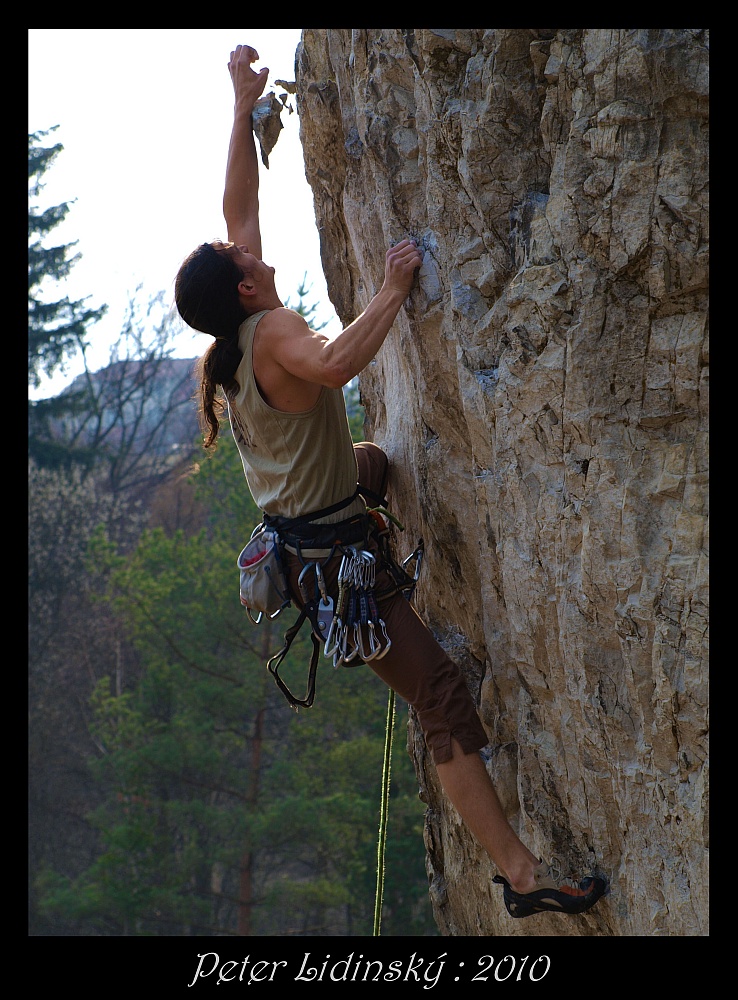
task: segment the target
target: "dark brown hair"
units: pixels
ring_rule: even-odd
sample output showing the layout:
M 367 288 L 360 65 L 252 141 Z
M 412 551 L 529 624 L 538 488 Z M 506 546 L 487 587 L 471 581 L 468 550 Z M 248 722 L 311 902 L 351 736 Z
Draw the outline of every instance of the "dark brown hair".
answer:
M 237 387 L 234 376 L 242 357 L 238 344 L 238 330 L 246 315 L 238 294 L 238 286 L 245 274 L 226 250 L 216 250 L 212 244 L 204 243 L 196 248 L 181 265 L 175 280 L 175 302 L 181 318 L 193 329 L 213 336 L 215 340 L 198 362 L 196 368 L 199 383 L 196 395 L 198 400 L 198 414 L 203 432 L 205 449 L 214 446 L 219 432 L 219 420 L 226 408 L 223 399 L 216 394 L 219 385 L 226 392 Z

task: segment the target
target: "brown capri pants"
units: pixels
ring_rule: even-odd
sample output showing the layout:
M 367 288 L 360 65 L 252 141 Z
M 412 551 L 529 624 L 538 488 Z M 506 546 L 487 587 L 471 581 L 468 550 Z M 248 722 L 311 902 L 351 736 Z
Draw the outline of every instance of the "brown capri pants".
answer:
M 392 645 L 384 656 L 367 664 L 382 680 L 415 709 L 435 764 L 447 762 L 452 756 L 451 739 L 453 735 L 466 755 L 479 750 L 489 742 L 476 711 L 474 703 L 460 670 L 436 641 L 403 594 L 397 593 L 378 601 L 379 610 Z M 387 487 L 388 460 L 383 451 L 373 443 L 362 442 L 354 446 L 358 467 L 358 482 L 383 498 Z M 337 577 L 341 560 L 340 553 L 322 567 L 328 591 L 335 601 L 337 594 Z M 297 556 L 287 553 L 291 592 L 299 596 L 297 582 L 302 566 Z M 394 585 L 386 572 L 378 570 L 375 583 L 377 593 Z M 297 607 L 302 607 L 302 601 L 296 600 Z

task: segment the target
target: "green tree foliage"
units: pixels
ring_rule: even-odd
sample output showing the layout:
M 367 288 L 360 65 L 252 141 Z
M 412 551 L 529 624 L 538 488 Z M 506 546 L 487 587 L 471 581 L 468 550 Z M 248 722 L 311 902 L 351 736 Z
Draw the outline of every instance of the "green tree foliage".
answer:
M 307 286 L 307 273 L 305 273 L 301 282 L 297 290 L 297 301 L 293 303 L 290 297 L 286 298 L 285 307 L 291 309 L 303 317 L 311 329 L 318 331 L 327 326 L 327 321 L 319 324 L 316 322 L 317 303 L 308 304 L 306 300 L 312 286 Z
M 363 407 L 360 400 L 360 395 L 358 387 L 358 380 L 354 379 L 344 387 L 344 396 L 346 403 L 347 416 L 353 441 L 357 442 L 365 439 L 364 429 L 365 415 Z
M 44 245 L 52 230 L 65 219 L 69 211 L 69 202 L 42 210 L 30 203 L 28 218 L 28 287 L 29 291 L 28 330 L 29 382 L 35 387 L 40 386 L 41 374 L 51 375 L 86 342 L 87 328 L 103 316 L 107 308 L 90 309 L 84 307 L 84 300 L 72 301 L 66 296 L 47 302 L 42 293 L 42 285 L 52 282 L 64 282 L 80 255 L 69 256 L 76 243 L 49 247 Z M 42 178 L 64 147 L 59 143 L 44 147 L 39 144 L 55 130 L 58 126 L 47 131 L 28 134 L 29 199 L 37 199 L 44 185 Z
M 94 477 L 83 477 L 78 469 L 41 469 L 31 461 L 29 465 L 28 597 L 29 831 L 29 929 L 32 934 L 68 933 L 68 920 L 40 914 L 33 880 L 37 873 L 49 868 L 70 879 L 91 863 L 99 849 L 98 835 L 86 815 L 106 791 L 93 781 L 89 767 L 93 749 L 89 731 L 89 697 L 97 681 L 110 676 L 116 689 L 123 689 L 135 668 L 118 621 L 106 608 L 94 605 L 89 594 L 96 580 L 87 563 L 87 548 L 96 526 L 101 524 L 124 547 L 141 528 L 135 511 L 100 488 Z M 90 927 L 77 923 L 76 933 L 87 933 Z
M 76 243 L 47 246 L 49 235 L 67 216 L 70 205 L 66 203 L 40 210 L 36 202 L 44 186 L 42 178 L 64 147 L 58 143 L 47 147 L 41 144 L 56 127 L 45 132 L 30 133 L 28 139 L 29 209 L 28 220 L 28 384 L 38 389 L 44 374 L 49 376 L 58 370 L 64 371 L 66 362 L 77 353 L 84 350 L 88 335 L 88 328 L 105 314 L 107 307 L 88 308 L 83 300 L 72 301 L 66 296 L 50 297 L 48 289 L 63 284 L 80 254 L 70 255 Z M 67 456 L 67 450 L 54 441 L 50 423 L 64 413 L 81 412 L 86 404 L 87 395 L 85 390 L 47 400 L 29 401 L 29 452 L 40 464 L 57 464 Z

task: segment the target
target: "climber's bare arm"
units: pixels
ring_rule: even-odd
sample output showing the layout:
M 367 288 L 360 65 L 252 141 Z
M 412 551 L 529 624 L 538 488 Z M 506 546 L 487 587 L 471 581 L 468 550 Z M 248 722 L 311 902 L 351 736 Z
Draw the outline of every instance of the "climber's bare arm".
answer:
M 259 178 L 256 146 L 252 125 L 252 113 L 256 102 L 265 88 L 269 70 L 265 67 L 257 73 L 251 69 L 251 64 L 259 59 L 258 52 L 250 46 L 240 44 L 231 52 L 228 66 L 234 89 L 234 118 L 228 154 L 223 202 L 223 212 L 227 228 L 228 240 L 248 247 L 248 251 L 261 259 L 262 249 L 259 219 Z
M 289 309 L 281 308 L 270 311 L 258 324 L 253 349 L 254 372 L 260 388 L 268 402 L 277 409 L 295 411 L 309 409 L 319 397 L 321 387 L 340 388 L 361 372 L 378 352 L 410 290 L 415 272 L 423 261 L 415 242 L 404 240 L 386 252 L 384 284 L 361 315 L 335 337 L 330 338 L 321 332 L 312 330 L 300 315 Z

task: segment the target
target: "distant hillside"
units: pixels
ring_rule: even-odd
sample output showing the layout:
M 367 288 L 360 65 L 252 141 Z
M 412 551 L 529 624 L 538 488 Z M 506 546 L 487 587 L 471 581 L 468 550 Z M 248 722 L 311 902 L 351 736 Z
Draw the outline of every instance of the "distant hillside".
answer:
M 60 435 L 70 436 L 84 427 L 83 437 L 105 433 L 111 446 L 130 439 L 133 433 L 152 455 L 170 454 L 201 439 L 198 423 L 195 395 L 197 387 L 194 369 L 197 358 L 183 359 L 170 358 L 153 362 L 128 360 L 114 363 L 90 375 L 93 385 L 104 402 L 102 413 L 94 417 L 84 412 L 57 420 L 54 425 Z M 351 428 L 360 438 L 364 416 L 357 385 L 355 379 L 343 389 Z M 78 376 L 63 392 L 72 393 L 84 388 L 86 376 Z
M 112 446 L 134 436 L 156 455 L 166 454 L 192 444 L 199 433 L 195 400 L 196 382 L 193 370 L 197 359 L 166 358 L 154 361 L 122 360 L 91 374 L 90 378 L 102 404 L 100 414 L 84 412 L 62 418 L 54 425 L 61 435 L 80 433 L 84 439 L 104 433 Z M 81 375 L 64 390 L 65 395 L 84 389 L 87 376 Z

